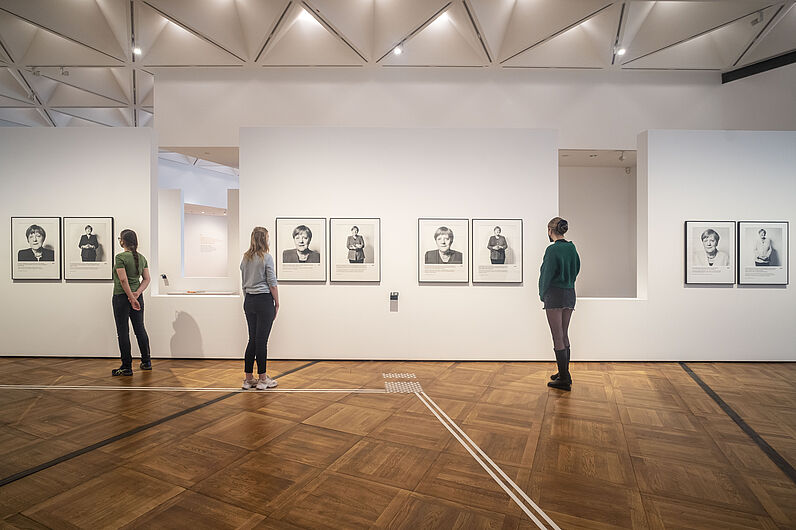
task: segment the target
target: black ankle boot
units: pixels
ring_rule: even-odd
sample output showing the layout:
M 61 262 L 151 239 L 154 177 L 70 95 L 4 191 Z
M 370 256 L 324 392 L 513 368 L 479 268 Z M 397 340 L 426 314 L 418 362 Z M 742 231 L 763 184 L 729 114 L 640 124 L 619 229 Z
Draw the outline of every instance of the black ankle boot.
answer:
M 566 356 L 567 366 L 570 360 L 570 347 L 566 347 Z M 559 379 L 559 373 L 556 373 L 552 375 L 551 374 L 550 378 L 553 382 Z
M 563 349 L 561 350 L 554 350 L 559 371 L 555 380 L 548 383 L 549 387 L 565 390 L 571 390 L 571 378 L 568 369 L 568 364 L 567 349 Z

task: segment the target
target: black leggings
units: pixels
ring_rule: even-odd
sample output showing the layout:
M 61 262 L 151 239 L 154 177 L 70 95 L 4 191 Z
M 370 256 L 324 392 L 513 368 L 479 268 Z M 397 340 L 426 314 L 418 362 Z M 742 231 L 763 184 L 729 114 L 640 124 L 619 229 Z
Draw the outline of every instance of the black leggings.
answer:
M 261 294 L 245 294 L 244 311 L 247 319 L 249 340 L 245 352 L 245 373 L 252 373 L 254 364 L 256 358 L 258 374 L 266 373 L 267 349 L 267 344 L 275 315 L 274 298 L 269 292 Z
M 144 299 L 143 295 L 139 296 L 138 301 L 141 309 L 137 311 L 133 309 L 125 293 L 113 295 L 112 303 L 122 364 L 122 368 L 132 368 L 132 363 L 131 344 L 129 334 L 129 322 L 132 322 L 133 329 L 136 337 L 141 355 L 142 362 L 146 363 L 150 362 L 150 350 L 149 339 L 144 324 Z
M 568 335 L 568 328 L 572 317 L 573 309 L 569 308 L 559 308 L 555 309 L 545 309 L 553 340 L 555 350 L 562 350 L 570 347 L 570 343 Z

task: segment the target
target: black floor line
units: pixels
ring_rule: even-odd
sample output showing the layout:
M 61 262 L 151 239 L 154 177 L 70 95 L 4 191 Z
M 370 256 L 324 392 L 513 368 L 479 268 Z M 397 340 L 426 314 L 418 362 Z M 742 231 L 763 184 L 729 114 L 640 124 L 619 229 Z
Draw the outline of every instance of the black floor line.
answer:
M 752 428 L 706 383 L 684 362 L 679 362 L 680 365 L 694 380 L 720 407 L 760 448 L 772 462 L 776 465 L 796 484 L 796 469 L 772 447 Z
M 8 484 L 69 460 L 128 437 L 162 424 L 176 418 L 180 417 L 228 398 L 241 393 L 242 392 L 231 392 L 208 401 L 188 408 L 160 419 L 138 427 L 77 450 L 57 458 L 7 477 L 0 479 L 0 487 L 4 486 Z M 295 372 L 320 362 L 316 360 L 297 367 L 280 374 L 273 378 L 276 379 Z

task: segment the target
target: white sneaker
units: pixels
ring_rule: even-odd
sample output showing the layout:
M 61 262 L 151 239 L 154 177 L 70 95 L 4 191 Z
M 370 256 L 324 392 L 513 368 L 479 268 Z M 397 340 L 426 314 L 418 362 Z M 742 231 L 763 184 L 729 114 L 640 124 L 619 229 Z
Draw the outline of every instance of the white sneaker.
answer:
M 250 379 L 245 379 L 242 384 L 242 389 L 246 390 L 250 389 L 256 385 L 257 381 L 253 379 L 249 380 Z
M 267 376 L 265 380 L 258 380 L 256 387 L 259 390 L 265 390 L 268 388 L 273 388 L 277 386 L 277 381 Z

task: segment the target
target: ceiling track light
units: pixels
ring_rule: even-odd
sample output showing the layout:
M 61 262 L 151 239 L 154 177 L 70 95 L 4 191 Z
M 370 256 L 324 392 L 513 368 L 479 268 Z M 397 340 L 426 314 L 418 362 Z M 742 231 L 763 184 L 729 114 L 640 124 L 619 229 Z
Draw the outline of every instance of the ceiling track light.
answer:
M 626 54 L 626 49 L 622 47 L 619 47 L 615 48 L 615 54 L 618 56 L 622 56 Z
M 139 56 L 142 54 L 142 50 L 140 47 L 136 46 L 132 49 L 133 54 Z
M 65 76 L 69 76 L 70 74 L 66 67 L 62 66 L 60 68 L 60 75 Z
M 400 44 L 393 49 L 393 54 L 396 55 L 401 55 L 403 52 L 402 44 L 401 46 Z

